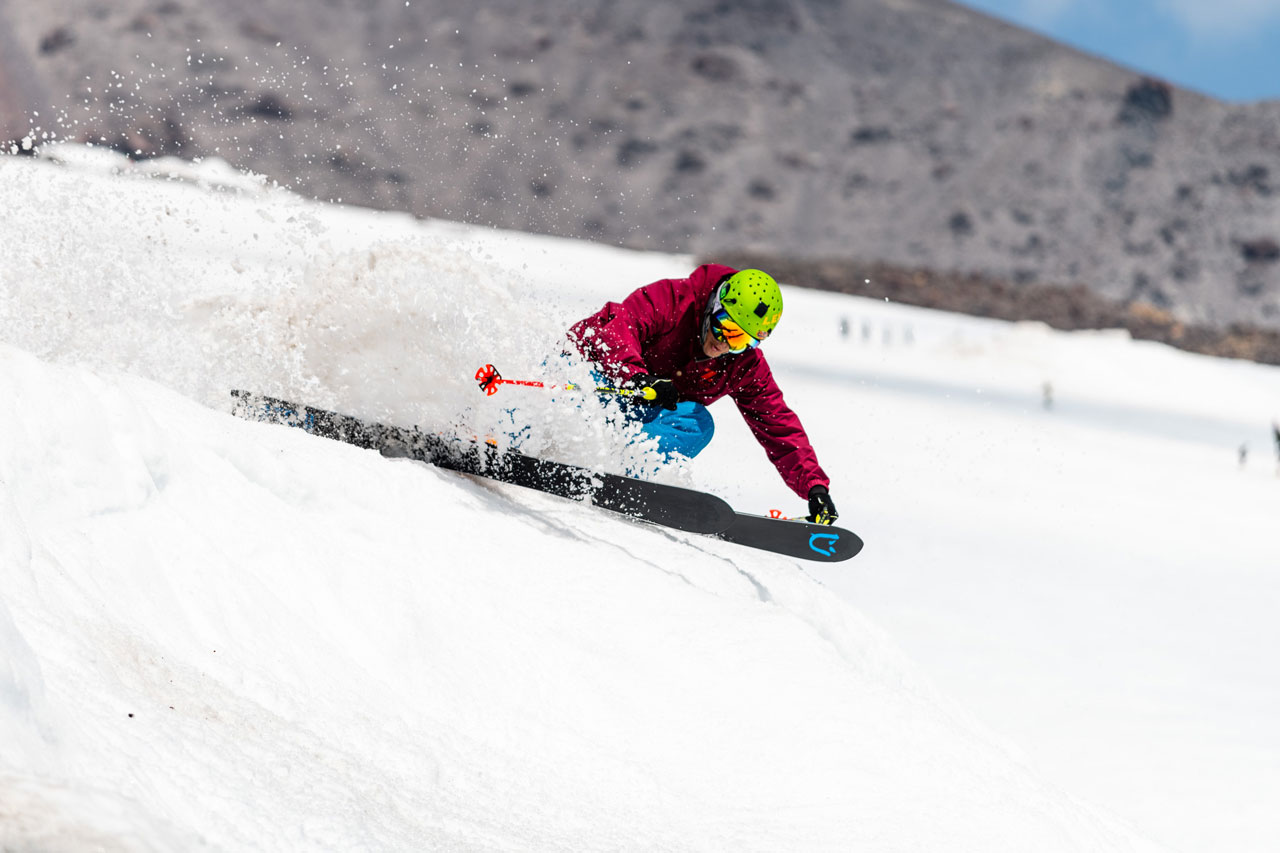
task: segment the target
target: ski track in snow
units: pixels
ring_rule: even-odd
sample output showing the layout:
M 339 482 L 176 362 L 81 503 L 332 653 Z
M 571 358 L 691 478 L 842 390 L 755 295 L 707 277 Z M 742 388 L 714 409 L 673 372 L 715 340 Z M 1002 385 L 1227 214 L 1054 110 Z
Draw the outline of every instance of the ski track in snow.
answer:
M 1185 355 L 1107 334 L 1072 335 L 789 289 L 785 332 L 769 342 L 770 362 L 813 437 L 845 519 L 869 544 L 851 564 L 811 567 L 697 536 L 644 527 L 580 505 L 229 417 L 229 389 L 240 386 L 395 423 L 499 431 L 505 417 L 532 425 L 526 449 L 582 464 L 653 465 L 609 428 L 605 412 L 512 387 L 486 399 L 470 377 L 486 361 L 514 376 L 572 378 L 582 367 L 555 357 L 567 323 L 648 280 L 688 274 L 691 261 L 306 203 L 212 164 L 157 163 L 168 181 L 99 152 L 63 148 L 61 165 L 0 157 L 5 233 L 25 235 L 0 246 L 0 846 L 7 849 L 1032 850 L 1263 849 L 1280 829 L 1270 808 L 1280 781 L 1280 685 L 1270 666 L 1280 553 L 1272 540 L 1280 486 L 1267 463 L 1269 418 L 1280 415 L 1280 370 Z M 658 476 L 719 493 L 742 510 L 800 512 L 729 404 L 716 404 L 717 442 L 693 464 Z M 837 316 L 884 330 L 870 339 L 837 337 Z M 1052 379 L 1056 408 L 1044 411 L 1037 394 Z M 1233 457 L 1240 440 L 1254 453 L 1243 471 Z

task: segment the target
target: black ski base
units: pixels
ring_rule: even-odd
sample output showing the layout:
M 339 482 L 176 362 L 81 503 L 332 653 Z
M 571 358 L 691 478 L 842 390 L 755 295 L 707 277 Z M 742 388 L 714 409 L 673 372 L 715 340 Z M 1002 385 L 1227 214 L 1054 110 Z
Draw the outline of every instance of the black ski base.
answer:
M 637 519 L 688 532 L 713 535 L 734 524 L 734 512 L 726 502 L 716 496 L 676 486 L 659 484 L 501 450 L 485 443 L 449 438 L 412 428 L 395 427 L 245 391 L 231 391 L 236 401 L 234 413 L 244 419 L 289 425 L 312 434 L 380 452 L 384 456 L 409 458 L 458 472 L 483 477 L 581 501 Z
M 374 450 L 387 457 L 408 458 L 466 474 L 483 477 L 580 501 L 636 519 L 678 530 L 718 537 L 722 540 L 799 559 L 827 562 L 849 560 L 864 546 L 860 537 L 842 528 L 735 512 L 723 499 L 704 492 L 607 473 L 498 449 L 484 442 L 463 440 L 364 420 L 247 391 L 234 390 L 234 414 L 248 420 L 287 425 L 315 435 Z

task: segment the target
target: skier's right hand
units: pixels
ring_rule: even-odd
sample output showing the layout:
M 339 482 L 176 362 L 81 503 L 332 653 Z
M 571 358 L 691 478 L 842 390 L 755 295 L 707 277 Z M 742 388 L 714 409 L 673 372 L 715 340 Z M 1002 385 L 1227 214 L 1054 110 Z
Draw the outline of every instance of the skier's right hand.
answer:
M 652 405 L 660 406 L 668 410 L 675 410 L 677 406 L 678 391 L 672 379 L 656 377 L 641 373 L 632 377 L 630 383 L 634 389 L 643 393 L 647 390 L 653 391 L 651 398 L 648 394 L 644 395 Z

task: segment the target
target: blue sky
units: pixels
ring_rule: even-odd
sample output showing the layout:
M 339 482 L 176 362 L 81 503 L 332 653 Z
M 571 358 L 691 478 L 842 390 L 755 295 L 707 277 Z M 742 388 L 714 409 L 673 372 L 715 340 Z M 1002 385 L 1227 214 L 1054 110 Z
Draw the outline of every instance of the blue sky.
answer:
M 1237 102 L 1280 98 L 1280 0 L 958 0 L 963 4 L 1040 33 L 1082 50 L 1223 100 Z

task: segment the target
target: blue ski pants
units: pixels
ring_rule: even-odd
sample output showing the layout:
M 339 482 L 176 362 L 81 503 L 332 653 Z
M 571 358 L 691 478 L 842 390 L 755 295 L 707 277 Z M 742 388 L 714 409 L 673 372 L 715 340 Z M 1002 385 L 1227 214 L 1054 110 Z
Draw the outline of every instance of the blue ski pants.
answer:
M 710 442 L 714 433 L 714 420 L 705 405 L 691 401 L 680 401 L 673 411 L 656 406 L 637 405 L 629 409 L 628 417 L 639 422 L 645 435 L 658 439 L 658 452 L 669 459 L 676 454 L 691 458 L 697 456 Z

